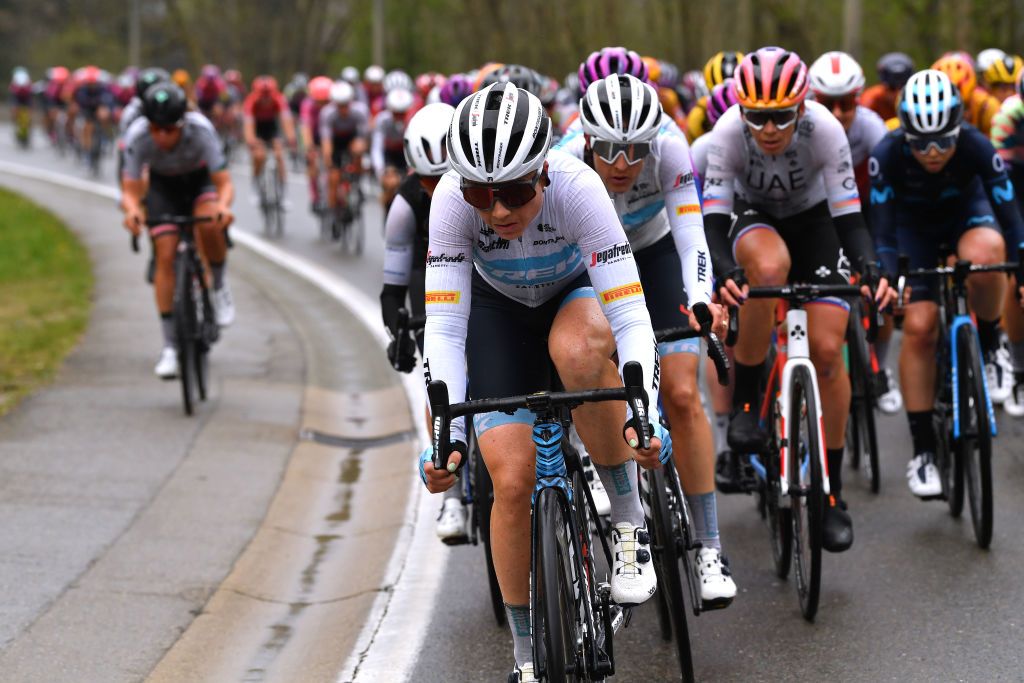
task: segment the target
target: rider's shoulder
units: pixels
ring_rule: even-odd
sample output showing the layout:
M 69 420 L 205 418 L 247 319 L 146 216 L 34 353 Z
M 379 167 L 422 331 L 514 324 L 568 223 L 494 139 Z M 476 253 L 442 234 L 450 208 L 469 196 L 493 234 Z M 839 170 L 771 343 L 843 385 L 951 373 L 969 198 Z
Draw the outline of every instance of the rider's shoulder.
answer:
M 126 148 L 131 148 L 138 145 L 140 141 L 149 137 L 149 121 L 143 116 L 138 116 L 129 126 L 124 135 L 124 143 Z

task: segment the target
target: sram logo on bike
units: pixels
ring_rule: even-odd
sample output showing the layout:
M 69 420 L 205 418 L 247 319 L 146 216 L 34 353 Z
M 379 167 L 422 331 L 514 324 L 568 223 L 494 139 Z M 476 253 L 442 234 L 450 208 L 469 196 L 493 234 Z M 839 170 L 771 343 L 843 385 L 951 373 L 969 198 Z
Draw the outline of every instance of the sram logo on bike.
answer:
M 426 258 L 426 265 L 438 265 L 462 263 L 466 261 L 466 254 L 461 252 L 457 254 L 453 255 L 442 253 L 434 255 L 431 251 L 428 250 Z
M 632 251 L 628 242 L 614 245 L 601 251 L 592 252 L 591 259 L 591 268 L 597 265 L 613 263 L 624 259 L 632 255 Z
M 644 294 L 643 290 L 640 282 L 634 282 L 626 285 L 602 291 L 601 295 L 603 303 L 607 304 L 618 300 Z
M 457 291 L 427 291 L 425 294 L 425 304 L 458 304 L 462 295 Z

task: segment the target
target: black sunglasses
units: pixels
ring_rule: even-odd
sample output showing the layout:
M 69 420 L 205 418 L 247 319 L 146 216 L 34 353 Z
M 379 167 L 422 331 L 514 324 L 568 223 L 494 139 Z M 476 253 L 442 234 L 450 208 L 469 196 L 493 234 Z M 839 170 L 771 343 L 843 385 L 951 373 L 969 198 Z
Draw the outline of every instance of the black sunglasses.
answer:
M 479 210 L 488 211 L 494 208 L 495 203 L 499 201 L 508 209 L 518 208 L 530 202 L 537 195 L 536 184 L 547 175 L 543 172 L 538 172 L 531 181 L 517 181 L 492 185 L 482 185 L 469 182 L 463 179 L 461 185 L 462 194 L 467 203 Z

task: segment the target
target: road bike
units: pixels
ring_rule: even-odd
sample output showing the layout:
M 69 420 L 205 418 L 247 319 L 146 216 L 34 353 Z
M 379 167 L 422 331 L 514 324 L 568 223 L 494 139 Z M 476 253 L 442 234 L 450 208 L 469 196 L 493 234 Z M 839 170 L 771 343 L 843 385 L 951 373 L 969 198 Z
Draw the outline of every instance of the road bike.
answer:
M 687 593 L 690 607 L 695 618 L 703 612 L 699 583 L 694 571 L 695 555 L 703 546 L 694 537 L 692 519 L 673 458 L 673 446 L 670 436 L 662 442 L 661 459 L 664 466 L 643 471 L 640 481 L 640 495 L 646 515 L 654 566 L 658 581 L 656 604 L 661 635 L 666 642 L 674 639 L 682 678 L 685 683 L 695 681 L 686 612 Z M 701 330 L 695 330 L 688 326 L 659 330 L 654 334 L 659 343 L 698 337 L 707 339 L 708 356 L 714 361 L 719 381 L 723 386 L 728 384 L 729 362 L 722 344 L 711 330 L 711 312 L 705 304 L 695 304 L 692 311 L 701 324 Z M 663 416 L 663 426 L 670 427 Z
M 343 165 L 339 182 L 336 189 L 336 199 L 333 213 L 330 217 L 331 233 L 332 239 L 339 242 L 345 252 L 357 256 L 363 252 L 365 237 L 365 227 L 363 219 L 363 206 L 365 199 L 360 183 L 361 175 L 357 170 L 353 162 L 347 159 Z
M 977 545 L 982 548 L 990 547 L 993 531 L 992 440 L 997 434 L 997 423 L 987 388 L 979 337 L 967 303 L 967 279 L 972 273 L 1015 272 L 1018 263 L 972 265 L 970 261 L 958 260 L 953 265 L 927 269 L 909 269 L 909 260 L 901 255 L 897 283 L 899 309 L 904 306 L 907 277 L 936 278 L 939 287 L 937 363 L 941 374 L 937 382 L 934 409 L 937 444 L 936 458 L 942 484 L 942 497 L 947 501 L 952 517 L 959 517 L 963 509 L 965 487 L 970 506 L 973 529 Z
M 871 312 L 861 299 L 851 302 L 846 342 L 846 358 L 851 390 L 850 414 L 847 422 L 846 445 L 850 467 L 861 471 L 872 493 L 878 493 L 880 489 L 879 449 L 876 422 L 876 413 L 878 398 L 884 391 L 879 382 L 884 381 L 873 346 L 877 337 L 878 321 L 869 319 Z
M 195 244 L 193 225 L 213 220 L 208 216 L 179 216 L 167 215 L 146 220 L 149 227 L 172 224 L 179 228 L 179 240 L 174 264 L 175 282 L 173 302 L 173 315 L 184 412 L 187 416 L 192 416 L 198 401 L 206 401 L 208 386 L 208 354 L 212 346 L 219 339 L 219 332 L 202 262 Z M 132 249 L 138 252 L 138 236 L 132 236 Z
M 611 552 L 602 522 L 597 514 L 579 455 L 567 439 L 572 409 L 591 401 L 626 401 L 632 411 L 631 425 L 636 429 L 642 448 L 650 447 L 650 426 L 646 424 L 647 398 L 639 363 L 627 362 L 623 369 L 624 387 L 574 392 L 540 392 L 526 396 L 473 400 L 450 405 L 446 385 L 440 381 L 428 381 L 428 396 L 432 412 L 435 469 L 446 469 L 452 419 L 493 411 L 509 413 L 524 408 L 534 413 L 533 439 L 536 449 L 536 483 L 532 500 L 530 608 L 534 666 L 539 678 L 550 682 L 600 680 L 615 674 L 613 636 L 626 619 L 627 609 L 612 603 L 609 581 L 598 581 L 592 540 L 595 528 L 608 567 L 612 566 Z
M 268 149 L 267 158 L 264 164 L 262 173 L 257 180 L 257 189 L 263 226 L 264 234 L 271 237 L 282 237 L 284 230 L 284 208 L 283 204 L 285 193 L 284 185 L 278 170 L 276 155 Z

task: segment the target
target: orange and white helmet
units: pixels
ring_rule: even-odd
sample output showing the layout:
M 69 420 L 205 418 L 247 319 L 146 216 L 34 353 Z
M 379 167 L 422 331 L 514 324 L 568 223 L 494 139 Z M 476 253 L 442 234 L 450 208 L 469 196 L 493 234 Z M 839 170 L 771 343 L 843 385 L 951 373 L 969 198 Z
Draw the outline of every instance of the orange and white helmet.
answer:
M 962 97 L 966 100 L 970 97 L 977 85 L 977 76 L 969 54 L 961 52 L 951 52 L 943 56 L 933 64 L 931 68 L 946 73 L 955 87 L 960 91 Z
M 745 56 L 734 74 L 738 102 L 743 107 L 751 109 L 770 109 L 787 108 L 799 105 L 804 101 L 808 88 L 808 70 L 806 65 L 797 54 L 779 47 L 763 47 Z

